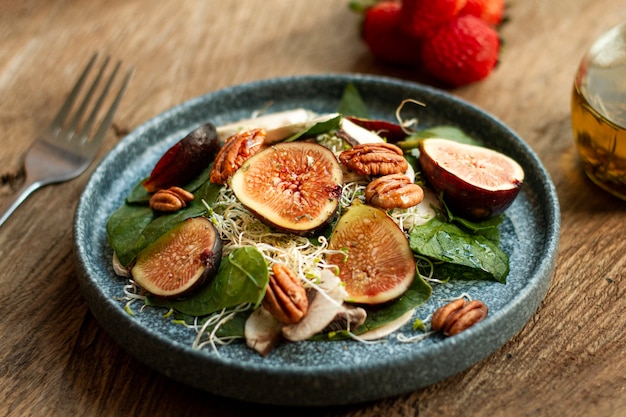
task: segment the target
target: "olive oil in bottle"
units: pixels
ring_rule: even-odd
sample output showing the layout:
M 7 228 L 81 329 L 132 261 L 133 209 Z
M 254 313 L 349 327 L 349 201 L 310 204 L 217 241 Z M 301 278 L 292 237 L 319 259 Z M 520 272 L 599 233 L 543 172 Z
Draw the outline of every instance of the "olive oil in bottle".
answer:
M 572 122 L 577 149 L 581 157 L 586 174 L 599 186 L 622 199 L 626 199 L 626 22 L 613 28 L 596 40 L 582 61 L 575 79 L 572 96 L 571 109 Z

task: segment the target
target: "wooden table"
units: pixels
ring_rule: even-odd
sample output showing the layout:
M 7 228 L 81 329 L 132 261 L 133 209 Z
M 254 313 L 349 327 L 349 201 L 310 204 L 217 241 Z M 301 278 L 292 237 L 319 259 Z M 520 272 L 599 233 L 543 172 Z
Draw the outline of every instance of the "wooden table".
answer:
M 417 392 L 367 404 L 321 409 L 292 409 L 244 404 L 186 387 L 154 372 L 117 346 L 95 321 L 79 291 L 72 255 L 72 222 L 74 209 L 90 171 L 76 180 L 43 189 L 30 198 L 0 230 L 0 415 L 27 415 L 240 416 L 263 415 L 342 416 L 626 416 L 626 324 L 624 282 L 626 263 L 626 204 L 600 191 L 583 175 L 572 141 L 569 104 L 571 84 L 578 61 L 594 36 L 626 18 L 626 4 L 621 0 L 510 0 L 508 10 L 509 22 L 502 29 L 505 46 L 498 69 L 484 82 L 449 91 L 489 111 L 519 133 L 539 155 L 555 183 L 562 208 L 562 233 L 556 272 L 547 296 L 527 325 L 501 349 L 468 370 Z M 22 179 L 21 157 L 40 128 L 48 123 L 93 50 L 104 51 L 137 70 L 99 155 L 100 159 L 128 132 L 155 115 L 190 98 L 234 84 L 278 76 L 340 72 L 383 74 L 415 81 L 414 75 L 373 61 L 358 35 L 359 17 L 348 10 L 348 1 L 240 0 L 128 0 L 24 1 L 0 0 L 0 179 L 0 203 L 9 195 Z

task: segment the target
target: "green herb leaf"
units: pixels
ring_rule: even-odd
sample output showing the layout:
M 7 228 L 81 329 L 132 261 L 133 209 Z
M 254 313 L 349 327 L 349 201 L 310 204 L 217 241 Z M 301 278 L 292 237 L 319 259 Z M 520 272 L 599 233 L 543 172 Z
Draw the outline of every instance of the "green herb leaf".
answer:
M 494 217 L 479 221 L 471 221 L 454 215 L 445 202 L 444 194 L 442 194 L 439 199 L 445 213 L 441 213 L 447 218 L 449 222 L 453 222 L 472 233 L 480 233 L 498 245 L 500 241 L 500 234 L 498 228 L 504 219 L 504 215 L 494 216 Z
M 266 262 L 261 253 L 255 248 L 251 246 L 236 248 L 222 259 L 216 277 L 206 286 L 188 299 L 180 300 L 166 300 L 150 296 L 147 297 L 146 304 L 172 308 L 181 313 L 193 316 L 205 316 L 226 308 L 234 307 L 244 303 L 251 303 L 256 308 L 263 298 L 269 278 L 269 270 Z
M 458 276 L 450 275 L 452 279 L 492 279 L 505 284 L 509 269 L 509 263 L 508 256 L 491 240 L 479 233 L 469 233 L 453 223 L 447 223 L 436 217 L 423 225 L 414 227 L 410 232 L 409 243 L 413 251 L 426 257 L 458 266 L 452 271 L 450 266 L 437 265 L 438 272 L 447 267 L 450 274 L 463 270 Z M 457 267 L 459 266 L 470 268 L 470 273 Z
M 316 123 L 309 128 L 293 135 L 283 142 L 292 142 L 296 140 L 304 137 L 308 137 L 315 136 L 335 130 L 339 127 L 341 116 L 337 114 L 337 116 L 327 120 L 320 122 Z
M 429 138 L 440 138 L 452 140 L 462 143 L 477 145 L 481 145 L 480 142 L 467 134 L 461 129 L 454 126 L 440 125 L 421 130 L 411 135 L 405 140 L 398 142 L 397 145 L 402 149 L 406 151 L 417 148 L 422 140 Z
M 349 82 L 344 89 L 339 105 L 338 112 L 345 116 L 353 116 L 366 119 L 370 118 L 368 108 L 355 85 Z
M 147 205 L 152 195 L 144 188 L 143 183 L 144 179 L 136 184 L 134 188 L 132 189 L 130 194 L 127 196 L 126 201 L 127 204 L 142 204 Z
M 404 294 L 394 302 L 381 308 L 368 308 L 366 322 L 353 331 L 358 335 L 377 328 L 400 317 L 409 311 L 424 304 L 430 297 L 432 293 L 432 287 L 418 274 L 416 274 L 414 281 Z

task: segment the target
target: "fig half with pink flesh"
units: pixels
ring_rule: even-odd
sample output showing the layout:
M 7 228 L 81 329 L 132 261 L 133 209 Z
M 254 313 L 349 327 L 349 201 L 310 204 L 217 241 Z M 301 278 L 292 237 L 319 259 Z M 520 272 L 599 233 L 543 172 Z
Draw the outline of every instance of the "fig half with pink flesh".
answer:
M 523 168 L 513 159 L 497 151 L 480 146 L 464 144 L 451 140 L 436 138 L 424 139 L 420 144 L 420 153 L 419 160 L 422 172 L 428 182 L 438 194 L 443 193 L 443 199 L 453 213 L 471 220 L 480 220 L 489 218 L 502 213 L 510 206 L 520 191 L 524 178 Z
M 338 161 L 331 151 L 318 144 L 306 142 L 289 142 L 276 144 L 250 157 L 232 176 L 229 184 L 238 200 L 264 223 L 279 231 L 301 235 L 307 235 L 326 225 L 337 210 L 342 190 L 343 173 Z
M 392 300 L 402 295 L 412 283 L 416 273 L 416 264 L 408 242 L 403 232 L 383 210 L 361 203 L 357 199 L 339 220 L 332 233 L 329 242 L 329 249 L 336 252 L 325 257 L 326 262 L 337 266 L 340 280 L 344 283 L 347 294 L 345 301 L 364 304 L 381 304 Z
M 209 219 L 205 217 L 188 218 L 175 226 L 139 253 L 135 263 L 130 272 L 131 276 L 138 285 L 153 295 L 165 298 L 174 298 L 189 294 L 200 287 L 216 274 L 221 260 L 222 248 L 222 242 L 216 229 Z

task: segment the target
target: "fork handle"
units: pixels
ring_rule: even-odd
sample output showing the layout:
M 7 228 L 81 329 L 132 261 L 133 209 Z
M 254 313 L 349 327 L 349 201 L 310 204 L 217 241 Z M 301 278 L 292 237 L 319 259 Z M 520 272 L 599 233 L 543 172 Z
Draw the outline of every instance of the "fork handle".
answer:
M 36 190 L 40 188 L 43 184 L 40 182 L 31 180 L 27 177 L 24 183 L 18 191 L 12 196 L 7 199 L 3 205 L 0 211 L 0 228 L 10 216 L 27 198 L 31 194 Z

